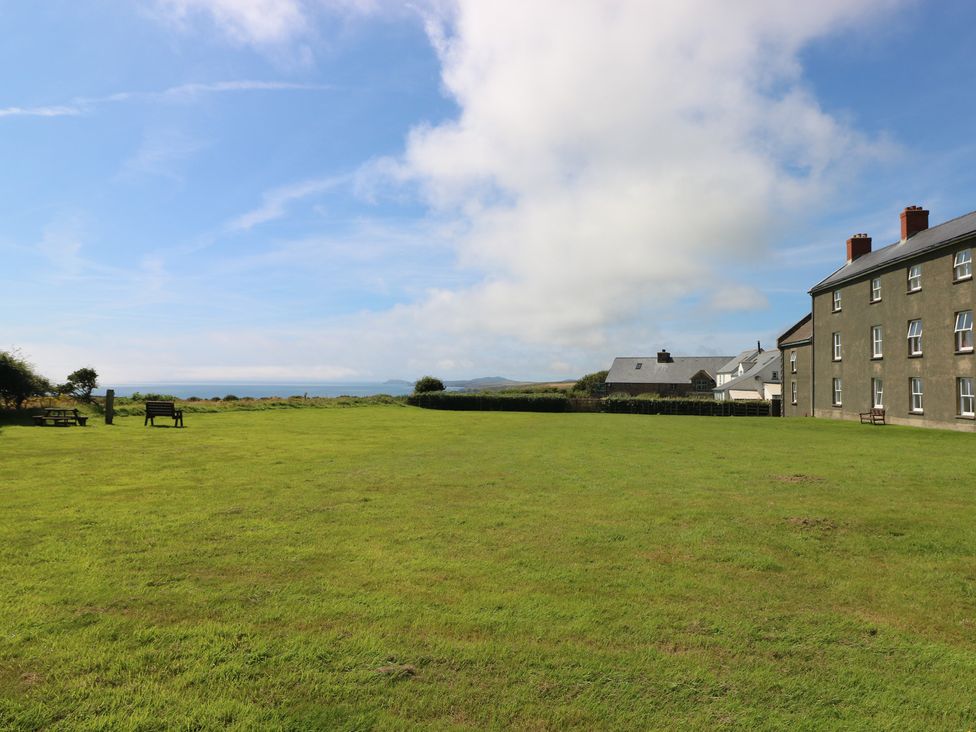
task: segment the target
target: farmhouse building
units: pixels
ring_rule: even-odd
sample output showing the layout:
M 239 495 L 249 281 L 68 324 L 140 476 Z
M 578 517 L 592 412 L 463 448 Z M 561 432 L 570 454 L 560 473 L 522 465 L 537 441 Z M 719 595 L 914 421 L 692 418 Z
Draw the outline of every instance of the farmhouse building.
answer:
M 656 356 L 644 357 L 618 357 L 614 359 L 605 381 L 608 394 L 625 393 L 631 395 L 650 393 L 666 396 L 711 396 L 716 384 L 718 370 L 730 360 L 730 356 L 708 357 L 675 357 L 663 349 Z
M 873 252 L 871 237 L 857 233 L 847 241 L 846 264 L 810 289 L 812 312 L 780 337 L 778 342 L 788 390 L 784 399 L 785 414 L 852 419 L 874 407 L 885 409 L 888 421 L 899 424 L 947 427 L 976 432 L 974 401 L 974 364 L 972 248 L 976 242 L 976 211 L 930 228 L 928 224 L 929 211 L 911 205 L 901 213 L 901 240 Z
M 764 351 L 760 348 L 748 359 L 739 365 L 737 375 L 718 384 L 713 391 L 714 398 L 719 401 L 754 400 L 771 400 L 781 395 L 781 359 L 779 350 Z

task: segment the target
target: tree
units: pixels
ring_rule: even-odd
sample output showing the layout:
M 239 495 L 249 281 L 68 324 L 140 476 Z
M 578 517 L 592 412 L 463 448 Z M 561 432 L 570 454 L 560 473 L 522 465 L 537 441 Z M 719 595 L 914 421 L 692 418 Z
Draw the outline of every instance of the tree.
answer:
M 414 389 L 414 393 L 420 393 L 440 391 L 444 391 L 445 387 L 441 380 L 431 376 L 425 376 L 415 382 Z
M 0 351 L 0 399 L 6 407 L 20 409 L 27 398 L 34 396 L 42 396 L 51 391 L 51 385 L 49 381 L 35 373 L 32 366 L 15 352 Z
M 77 370 L 68 375 L 66 384 L 62 387 L 67 392 L 73 395 L 80 400 L 86 402 L 91 402 L 91 392 L 98 386 L 97 381 L 97 373 L 93 368 L 88 367 Z
M 584 393 L 590 396 L 604 396 L 606 389 L 605 381 L 609 371 L 604 370 L 586 375 L 579 379 L 574 386 L 574 391 Z

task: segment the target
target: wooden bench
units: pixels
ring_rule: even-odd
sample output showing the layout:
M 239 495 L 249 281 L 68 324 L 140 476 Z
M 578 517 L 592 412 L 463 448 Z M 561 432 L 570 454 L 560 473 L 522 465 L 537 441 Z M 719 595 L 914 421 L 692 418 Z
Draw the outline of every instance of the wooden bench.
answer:
M 54 408 L 45 408 L 44 413 L 39 415 L 34 415 L 33 419 L 35 426 L 68 426 L 72 424 L 76 424 L 80 426 L 86 426 L 88 416 L 79 414 L 78 409 Z
M 175 408 L 174 402 L 168 401 L 147 401 L 145 404 L 145 417 L 144 426 L 151 423 L 154 427 L 154 419 L 157 417 L 171 417 L 174 421 L 174 426 L 183 427 L 183 410 Z
M 881 408 L 872 408 L 870 411 L 859 414 L 861 424 L 869 423 L 875 425 L 885 425 L 885 410 Z

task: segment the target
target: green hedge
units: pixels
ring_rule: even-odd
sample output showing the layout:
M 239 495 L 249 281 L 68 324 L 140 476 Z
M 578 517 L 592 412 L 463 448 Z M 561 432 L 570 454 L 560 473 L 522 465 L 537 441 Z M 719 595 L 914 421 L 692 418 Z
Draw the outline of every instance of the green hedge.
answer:
M 745 402 L 704 400 L 698 399 L 651 399 L 650 398 L 610 398 L 603 401 L 602 411 L 613 413 L 642 414 L 719 416 L 771 416 L 771 407 L 770 402 L 749 401 Z
M 564 394 L 529 394 L 441 392 L 411 394 L 407 399 L 408 404 L 422 408 L 468 411 L 595 412 L 637 414 L 724 416 L 771 416 L 771 402 L 721 402 L 712 400 L 634 397 L 617 397 L 602 399 L 572 399 Z
M 440 409 L 464 411 L 519 411 L 542 412 L 562 412 L 569 411 L 569 400 L 565 394 L 544 393 L 540 394 L 512 394 L 445 392 L 429 392 L 410 395 L 407 400 L 408 404 L 430 409 Z

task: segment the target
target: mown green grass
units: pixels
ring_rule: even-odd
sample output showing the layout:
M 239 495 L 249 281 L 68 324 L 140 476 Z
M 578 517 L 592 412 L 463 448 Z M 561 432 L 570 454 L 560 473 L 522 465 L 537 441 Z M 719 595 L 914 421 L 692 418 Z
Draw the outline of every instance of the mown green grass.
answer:
M 138 416 L 82 428 L 0 426 L 0 729 L 23 729 L 504 729 L 967 729 L 976 724 L 976 522 L 971 435 L 823 421 L 576 414 L 456 413 L 378 405 L 370 408 L 193 414 L 184 429 L 144 428 Z

